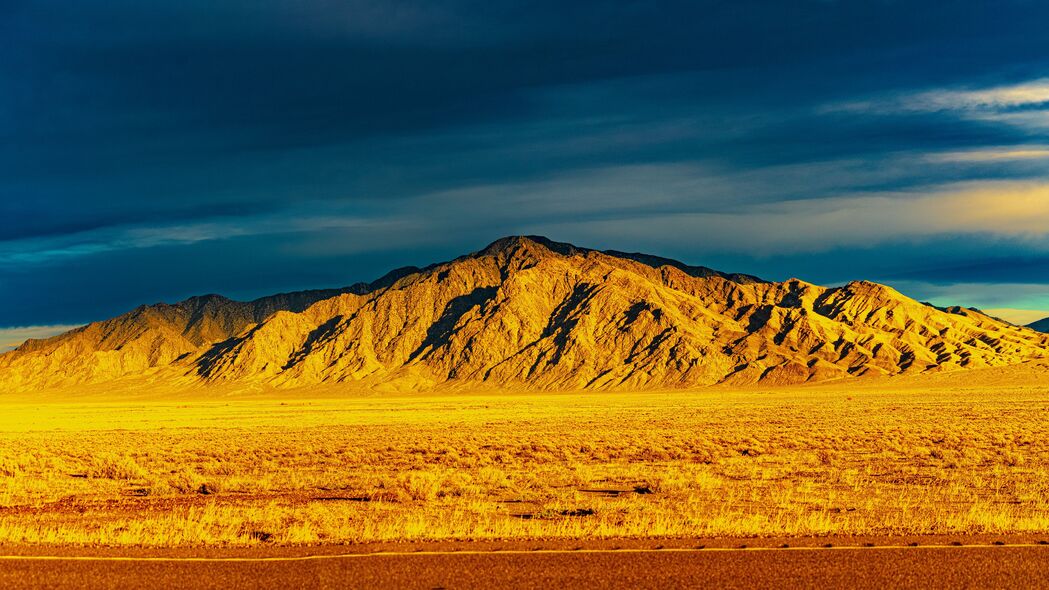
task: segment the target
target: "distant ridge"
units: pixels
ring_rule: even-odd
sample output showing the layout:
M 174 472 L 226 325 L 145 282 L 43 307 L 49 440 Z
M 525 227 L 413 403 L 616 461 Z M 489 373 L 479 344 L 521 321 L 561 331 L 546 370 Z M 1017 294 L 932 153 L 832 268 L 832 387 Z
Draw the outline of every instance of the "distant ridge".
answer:
M 1049 333 L 1049 318 L 1045 318 L 1032 323 L 1026 327 L 1045 333 Z
M 0 392 L 69 388 L 128 379 L 168 386 L 197 388 L 211 384 L 252 384 L 270 387 L 294 387 L 338 383 L 361 389 L 422 390 L 476 384 L 515 389 L 554 390 L 596 389 L 613 390 L 688 387 L 718 384 L 789 384 L 876 375 L 914 374 L 1013 364 L 1049 356 L 1049 336 L 960 307 L 938 309 L 907 298 L 889 287 L 861 280 L 830 289 L 795 279 L 775 283 L 644 254 L 593 250 L 534 236 L 510 236 L 450 262 L 395 270 L 378 280 L 341 289 L 283 294 L 241 303 L 218 296 L 195 297 L 179 303 L 144 306 L 117 318 L 92 324 L 50 339 L 30 342 L 0 357 Z

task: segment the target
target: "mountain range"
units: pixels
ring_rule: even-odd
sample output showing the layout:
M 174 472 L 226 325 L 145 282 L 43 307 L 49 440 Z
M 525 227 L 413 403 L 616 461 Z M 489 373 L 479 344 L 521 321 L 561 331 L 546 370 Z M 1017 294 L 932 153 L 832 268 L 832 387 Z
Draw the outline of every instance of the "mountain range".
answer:
M 829 288 L 794 279 L 774 283 L 750 275 L 725 273 L 651 255 L 587 249 L 534 236 L 501 238 L 480 251 L 429 267 L 399 269 L 376 281 L 340 289 L 282 294 L 243 303 L 210 294 L 173 304 L 145 305 L 117 318 L 91 324 L 46 340 L 31 340 L 0 357 L 0 392 L 27 392 L 107 384 L 115 390 L 130 382 L 192 388 L 224 384 L 285 388 L 332 384 L 368 390 L 426 390 L 459 385 L 538 390 L 638 390 L 728 384 L 790 384 L 879 375 L 904 375 L 1009 365 L 1049 357 L 1049 335 L 961 307 L 938 308 L 906 297 L 888 286 L 862 281 Z
M 1027 325 L 1030 328 L 1045 333 L 1049 333 L 1049 317 L 1040 320 Z

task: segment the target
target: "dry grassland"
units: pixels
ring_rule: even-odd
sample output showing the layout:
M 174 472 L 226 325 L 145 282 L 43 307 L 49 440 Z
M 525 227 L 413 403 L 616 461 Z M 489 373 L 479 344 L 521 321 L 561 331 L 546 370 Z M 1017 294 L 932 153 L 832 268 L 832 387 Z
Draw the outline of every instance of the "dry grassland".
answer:
M 0 543 L 34 543 L 171 546 L 209 544 L 336 543 L 402 539 L 476 539 L 1049 532 L 1049 396 L 1043 387 L 959 391 L 893 390 L 834 388 L 632 394 L 444 396 L 298 401 L 163 402 L 56 404 L 5 404 L 0 422 Z

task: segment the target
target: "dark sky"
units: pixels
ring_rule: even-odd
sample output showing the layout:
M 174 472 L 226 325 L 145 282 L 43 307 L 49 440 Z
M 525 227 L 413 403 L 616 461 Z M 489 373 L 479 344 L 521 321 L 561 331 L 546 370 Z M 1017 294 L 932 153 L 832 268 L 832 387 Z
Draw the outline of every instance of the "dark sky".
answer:
M 114 315 L 139 305 L 213 291 L 245 299 L 283 290 L 337 286 L 374 278 L 392 267 L 449 259 L 508 234 L 533 233 L 586 246 L 644 251 L 731 271 L 833 284 L 859 278 L 884 281 L 921 300 L 1003 309 L 1049 310 L 1049 5 L 1043 2 L 790 1 L 658 2 L 438 2 L 266 0 L 6 1 L 0 9 L 0 137 L 0 328 L 81 323 Z

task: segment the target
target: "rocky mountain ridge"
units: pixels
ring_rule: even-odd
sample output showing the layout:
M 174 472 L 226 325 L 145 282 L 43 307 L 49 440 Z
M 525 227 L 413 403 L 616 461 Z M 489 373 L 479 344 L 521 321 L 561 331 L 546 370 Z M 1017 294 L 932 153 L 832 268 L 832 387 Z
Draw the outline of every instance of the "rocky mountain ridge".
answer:
M 46 340 L 29 342 L 0 358 L 0 392 L 73 387 L 135 377 L 187 387 L 240 383 L 285 388 L 344 383 L 347 387 L 422 390 L 473 383 L 510 389 L 561 390 L 628 390 L 689 387 L 719 384 L 792 384 L 862 376 L 912 374 L 1014 364 L 1049 356 L 1049 335 L 1015 326 L 963 307 L 940 309 L 912 300 L 886 286 L 862 281 L 828 289 L 796 279 L 774 283 L 747 275 L 725 273 L 654 256 L 586 249 L 537 237 L 518 236 L 500 239 L 482 250 L 445 263 L 398 270 L 375 282 L 337 290 L 286 294 L 242 304 L 216 296 L 195 298 L 173 305 L 150 306 Z

